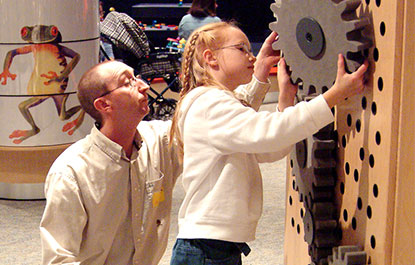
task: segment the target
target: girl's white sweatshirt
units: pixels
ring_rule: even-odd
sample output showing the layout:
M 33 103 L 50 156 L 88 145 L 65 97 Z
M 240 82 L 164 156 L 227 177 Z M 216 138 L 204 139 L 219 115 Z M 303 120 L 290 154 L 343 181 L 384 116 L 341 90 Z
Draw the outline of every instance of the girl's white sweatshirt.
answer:
M 246 242 L 254 240 L 257 224 L 262 212 L 263 196 L 262 178 L 258 163 L 276 161 L 287 155 L 294 144 L 316 132 L 320 129 L 333 121 L 333 115 L 323 97 L 319 96 L 308 102 L 302 102 L 281 112 L 256 112 L 253 108 L 245 107 L 231 92 L 212 88 L 200 87 L 190 91 L 182 103 L 179 125 L 184 143 L 184 158 L 182 182 L 186 194 L 179 212 L 179 229 L 178 238 L 193 238 L 214 239 L 235 242 Z

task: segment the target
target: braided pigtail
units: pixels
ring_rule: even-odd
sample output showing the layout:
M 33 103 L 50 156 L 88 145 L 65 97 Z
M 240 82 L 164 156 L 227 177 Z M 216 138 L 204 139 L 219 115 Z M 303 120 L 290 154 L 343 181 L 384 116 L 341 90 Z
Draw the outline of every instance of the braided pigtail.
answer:
M 193 89 L 194 79 L 191 74 L 191 70 L 193 58 L 195 52 L 196 42 L 199 36 L 199 32 L 195 32 L 190 38 L 186 45 L 185 51 L 184 51 L 182 59 L 182 69 L 181 82 L 182 86 L 181 90 L 179 94 L 180 98 L 177 104 L 175 113 L 172 120 L 172 126 L 170 132 L 170 140 L 169 145 L 172 146 L 174 140 L 177 142 L 179 160 L 182 161 L 183 157 L 183 143 L 182 139 L 178 125 L 179 115 L 182 101 L 184 97 L 189 91 Z
M 194 80 L 194 76 L 192 76 L 192 61 L 193 63 L 196 47 L 196 42 L 199 38 L 200 32 L 195 32 L 191 37 L 188 44 L 186 45 L 186 49 L 183 55 L 182 70 L 182 88 L 180 92 L 180 99 L 182 99 L 193 87 L 195 82 Z
M 183 156 L 183 139 L 179 129 L 178 122 L 180 118 L 180 111 L 183 100 L 188 93 L 196 87 L 205 86 L 214 86 L 220 89 L 228 90 L 227 88 L 214 79 L 212 75 L 209 73 L 209 69 L 203 57 L 203 52 L 207 49 L 215 50 L 223 44 L 227 36 L 223 32 L 227 31 L 223 29 L 236 26 L 232 23 L 226 22 L 219 22 L 205 25 L 195 30 L 190 36 L 186 44 L 182 58 L 181 75 L 181 80 L 182 88 L 180 92 L 180 96 L 172 122 L 172 127 L 170 133 L 170 146 L 172 146 L 173 142 L 176 142 L 178 146 L 179 159 L 182 160 Z

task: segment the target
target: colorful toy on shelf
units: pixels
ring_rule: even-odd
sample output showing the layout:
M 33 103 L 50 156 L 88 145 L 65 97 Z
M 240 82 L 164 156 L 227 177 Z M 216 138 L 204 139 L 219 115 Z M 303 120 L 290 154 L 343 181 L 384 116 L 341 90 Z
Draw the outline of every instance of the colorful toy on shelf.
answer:
M 167 28 L 165 29 L 170 30 L 176 30 L 177 31 L 178 30 L 178 26 L 176 25 L 167 25 Z
M 163 30 L 172 31 L 176 31 L 178 30 L 178 26 L 176 25 L 167 25 L 164 23 L 157 23 L 157 21 L 155 20 L 153 20 L 153 24 L 148 25 L 143 23 L 141 22 L 143 21 L 137 21 L 138 26 L 143 30 Z
M 183 37 L 181 40 L 179 36 L 178 38 L 174 39 L 175 38 L 167 38 L 168 43 L 166 46 L 166 48 L 170 49 L 172 51 L 176 51 L 181 53 L 185 50 L 184 49 L 186 41 Z
M 183 4 L 183 0 L 179 0 L 179 4 L 177 5 L 182 6 Z

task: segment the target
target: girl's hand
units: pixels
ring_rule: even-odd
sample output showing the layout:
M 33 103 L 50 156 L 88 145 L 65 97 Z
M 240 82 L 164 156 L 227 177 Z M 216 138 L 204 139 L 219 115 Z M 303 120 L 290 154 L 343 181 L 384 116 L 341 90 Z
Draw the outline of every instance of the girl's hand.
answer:
M 277 74 L 279 89 L 279 93 L 278 108 L 281 113 L 286 107 L 293 106 L 297 92 L 298 88 L 298 86 L 293 84 L 287 71 L 287 67 L 284 58 L 281 58 L 278 64 L 278 69 Z
M 280 51 L 276 51 L 272 49 L 272 44 L 279 39 L 277 33 L 272 32 L 267 38 L 264 42 L 256 58 L 256 61 L 254 67 L 254 74 L 257 79 L 262 82 L 267 82 L 268 77 L 270 71 L 273 66 L 277 64 L 280 59 Z
M 336 80 L 333 86 L 326 92 L 323 95 L 326 101 L 330 108 L 334 107 L 334 106 L 342 101 L 347 98 L 362 92 L 365 87 L 365 73 L 367 70 L 369 64 L 367 60 L 353 73 L 349 74 L 345 71 L 345 65 L 344 58 L 340 53 L 338 56 L 338 67 Z

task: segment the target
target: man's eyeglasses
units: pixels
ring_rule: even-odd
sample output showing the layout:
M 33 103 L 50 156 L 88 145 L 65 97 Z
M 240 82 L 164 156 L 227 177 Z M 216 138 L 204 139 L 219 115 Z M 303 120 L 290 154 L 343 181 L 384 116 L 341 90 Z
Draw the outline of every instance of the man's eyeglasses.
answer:
M 131 89 L 135 88 L 136 84 L 141 81 L 142 82 L 147 83 L 140 77 L 142 76 L 139 75 L 135 76 L 130 77 L 126 83 L 112 90 L 107 91 L 102 94 L 98 97 L 97 98 L 106 96 L 107 95 L 120 88 L 128 86 Z
M 241 43 L 237 44 L 221 47 L 214 50 L 217 50 L 229 48 L 234 48 L 240 50 L 242 52 L 243 52 L 248 55 L 253 55 L 252 50 L 244 43 Z

